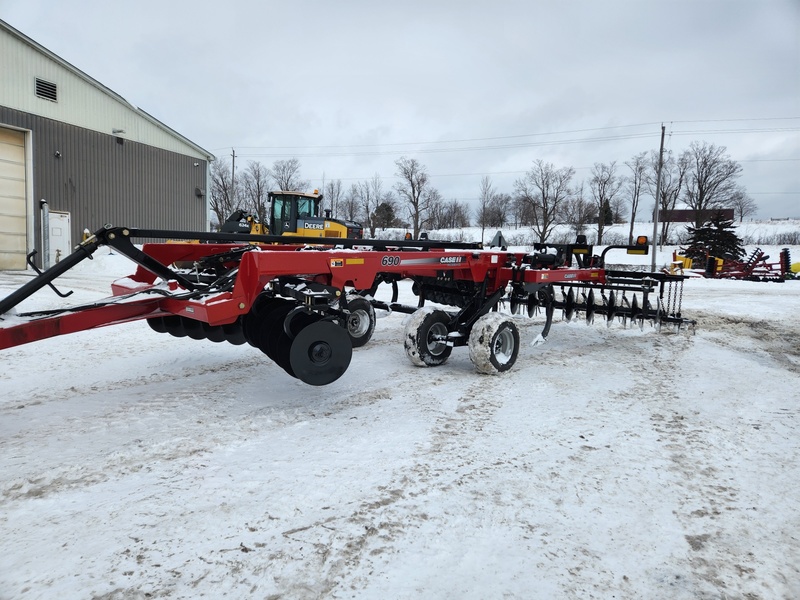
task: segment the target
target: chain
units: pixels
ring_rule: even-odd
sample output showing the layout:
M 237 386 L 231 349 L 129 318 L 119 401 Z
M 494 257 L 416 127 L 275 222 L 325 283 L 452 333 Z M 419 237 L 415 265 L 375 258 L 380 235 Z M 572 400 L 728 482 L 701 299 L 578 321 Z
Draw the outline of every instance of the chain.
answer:
M 673 284 L 671 280 L 668 284 L 668 288 L 667 301 L 665 307 L 667 312 L 667 316 L 669 316 L 669 314 L 670 304 L 674 301 L 672 300 L 673 290 Z

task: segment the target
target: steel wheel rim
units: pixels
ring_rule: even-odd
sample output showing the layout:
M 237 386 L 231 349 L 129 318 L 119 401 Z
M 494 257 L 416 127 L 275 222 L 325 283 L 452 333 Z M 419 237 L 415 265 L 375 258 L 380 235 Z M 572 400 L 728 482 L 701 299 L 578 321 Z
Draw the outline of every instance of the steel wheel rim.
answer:
M 507 328 L 504 328 L 498 332 L 494 344 L 494 355 L 499 364 L 504 365 L 511 361 L 512 359 L 515 347 L 515 341 L 511 329 Z
M 353 312 L 348 316 L 347 321 L 348 333 L 353 337 L 357 338 L 363 336 L 368 331 L 370 324 L 370 319 L 368 313 L 363 309 L 361 310 L 357 310 Z
M 442 354 L 447 347 L 447 344 L 436 338 L 443 338 L 447 336 L 447 327 L 442 323 L 435 323 L 430 328 L 427 335 L 426 346 L 429 353 L 433 356 L 438 356 Z

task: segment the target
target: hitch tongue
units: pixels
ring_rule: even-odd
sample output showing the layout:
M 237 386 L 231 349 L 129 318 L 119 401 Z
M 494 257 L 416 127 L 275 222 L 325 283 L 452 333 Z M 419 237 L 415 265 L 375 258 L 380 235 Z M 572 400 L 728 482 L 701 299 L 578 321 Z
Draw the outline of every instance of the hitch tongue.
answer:
M 26 255 L 26 262 L 38 275 L 42 275 L 43 273 L 35 264 L 33 261 L 33 257 L 39 252 L 35 249 Z M 51 281 L 46 284 L 61 298 L 65 298 L 72 295 L 73 291 L 71 290 L 65 293 L 62 292 L 55 287 Z

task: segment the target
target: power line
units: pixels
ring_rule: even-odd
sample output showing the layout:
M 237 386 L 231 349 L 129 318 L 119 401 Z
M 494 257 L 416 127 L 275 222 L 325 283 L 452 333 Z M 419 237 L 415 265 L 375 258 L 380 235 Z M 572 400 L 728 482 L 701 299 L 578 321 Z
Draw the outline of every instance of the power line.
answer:
M 312 150 L 335 149 L 368 148 L 385 148 L 401 146 L 413 146 L 462 143 L 471 143 L 475 142 L 518 139 L 531 137 L 554 136 L 571 134 L 655 126 L 661 122 L 646 122 L 642 123 L 590 128 L 520 134 L 505 136 L 452 139 L 452 140 L 397 142 L 369 144 L 326 145 L 284 146 L 235 146 L 240 149 L 261 150 L 299 150 L 303 149 Z M 800 117 L 762 117 L 764 118 L 740 119 L 682 120 L 670 121 L 670 125 L 677 124 L 764 121 L 779 121 L 800 120 Z M 715 130 L 697 130 L 671 131 L 670 133 L 685 135 L 696 133 L 756 133 L 800 130 L 796 128 L 765 129 L 747 128 L 745 129 Z M 594 138 L 581 138 L 577 140 L 568 140 L 563 143 L 574 143 L 578 141 L 590 141 Z M 632 138 L 641 137 L 646 137 L 653 134 L 649 133 L 630 134 Z M 485 146 L 489 149 L 512 147 L 516 145 Z M 627 139 L 627 136 L 612 136 L 608 140 Z M 273 154 L 253 154 L 253 156 L 276 156 Z M 340 154 L 322 154 L 318 156 L 339 156 Z M 560 142 L 556 141 L 544 142 L 544 144 L 555 144 Z M 213 150 L 217 151 L 229 148 L 231 145 Z M 597 138 L 598 141 L 607 141 L 606 138 Z M 438 149 L 434 151 L 448 151 L 444 149 Z M 352 154 L 341 154 L 345 156 Z M 453 149 L 457 151 L 462 149 Z

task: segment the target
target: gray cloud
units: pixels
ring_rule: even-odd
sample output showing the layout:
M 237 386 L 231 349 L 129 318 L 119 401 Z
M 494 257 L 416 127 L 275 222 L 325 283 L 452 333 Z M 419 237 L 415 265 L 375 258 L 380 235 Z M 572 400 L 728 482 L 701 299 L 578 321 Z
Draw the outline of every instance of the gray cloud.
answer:
M 475 199 L 481 174 L 491 174 L 498 190 L 512 192 L 513 181 L 537 158 L 578 168 L 577 177 L 585 177 L 594 162 L 625 161 L 637 152 L 657 149 L 662 120 L 670 130 L 669 147 L 679 152 L 696 139 L 722 145 L 745 167 L 741 181 L 761 206 L 760 217 L 800 215 L 800 5 L 795 0 L 583 1 L 564 3 L 523 1 L 407 2 L 400 3 L 299 1 L 287 3 L 237 0 L 227 3 L 199 1 L 116 3 L 89 1 L 2 0 L 2 19 L 194 141 L 222 156 L 235 147 L 244 161 L 298 156 L 307 179 L 364 179 L 378 173 L 391 183 L 395 160 L 403 153 L 423 161 L 444 198 Z M 556 136 L 536 135 L 550 132 L 573 132 Z

